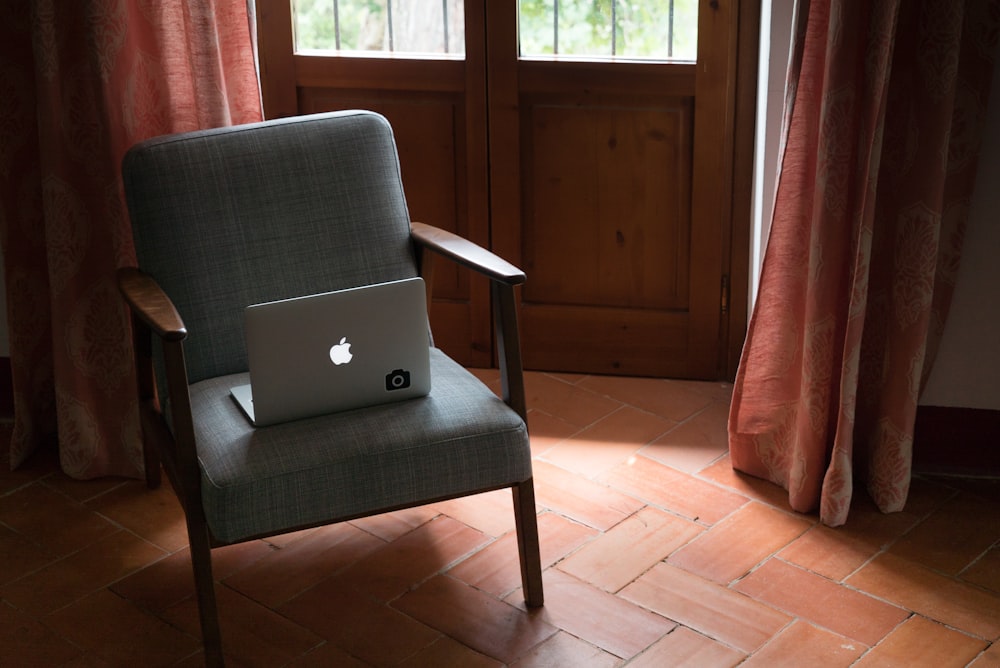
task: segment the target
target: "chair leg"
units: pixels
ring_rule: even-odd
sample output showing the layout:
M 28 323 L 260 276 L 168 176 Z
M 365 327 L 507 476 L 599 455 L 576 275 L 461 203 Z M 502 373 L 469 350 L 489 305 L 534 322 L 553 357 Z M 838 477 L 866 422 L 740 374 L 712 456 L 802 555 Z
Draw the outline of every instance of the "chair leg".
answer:
M 203 521 L 193 520 L 188 516 L 189 546 L 195 582 L 206 666 L 219 667 L 224 666 L 224 660 L 212 569 L 211 552 L 207 525 Z
M 530 607 L 541 607 L 544 602 L 540 548 L 533 480 L 529 479 L 512 487 L 513 495 L 516 530 L 523 589 L 526 604 Z

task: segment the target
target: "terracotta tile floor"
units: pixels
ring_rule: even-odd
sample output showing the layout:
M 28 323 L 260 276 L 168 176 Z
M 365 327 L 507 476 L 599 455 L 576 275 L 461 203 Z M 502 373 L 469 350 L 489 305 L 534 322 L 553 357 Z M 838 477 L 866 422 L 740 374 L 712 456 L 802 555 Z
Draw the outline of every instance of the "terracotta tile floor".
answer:
M 916 478 L 906 510 L 883 516 L 860 494 L 846 527 L 830 530 L 814 517 L 790 512 L 782 489 L 732 472 L 726 453 L 725 424 L 730 388 L 722 384 L 533 373 L 527 374 L 547 606 L 528 613 L 521 598 L 509 492 L 503 491 L 217 550 L 214 557 L 223 630 L 230 666 L 698 666 L 1000 666 L 1000 481 Z M 16 472 L 0 471 L 0 664 L 7 666 L 198 666 L 202 659 L 182 514 L 169 488 L 149 492 L 139 481 L 71 481 L 58 471 L 53 454 L 40 453 Z M 496 388 L 496 371 L 478 374 Z

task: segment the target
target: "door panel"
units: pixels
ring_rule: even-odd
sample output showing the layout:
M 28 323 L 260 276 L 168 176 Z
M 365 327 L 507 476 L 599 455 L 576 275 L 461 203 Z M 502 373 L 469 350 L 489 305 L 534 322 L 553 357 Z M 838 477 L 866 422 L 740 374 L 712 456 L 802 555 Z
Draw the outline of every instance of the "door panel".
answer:
M 721 1 L 700 3 L 698 64 L 635 61 L 520 57 L 514 44 L 502 40 L 488 42 L 491 177 L 493 233 L 494 248 L 524 265 L 529 278 L 521 293 L 525 367 L 549 370 L 694 378 L 720 378 L 723 345 L 721 307 L 731 174 L 731 133 L 735 13 L 734 3 Z M 499 2 L 488 6 L 488 23 L 504 33 L 516 31 L 517 9 Z
M 737 19 L 740 2 L 759 9 L 755 0 L 699 1 L 697 63 L 639 61 L 620 58 L 521 57 L 518 48 L 518 2 L 467 3 L 465 10 L 465 56 L 417 57 L 290 53 L 290 0 L 257 0 L 263 92 L 267 117 L 348 108 L 369 108 L 384 114 L 394 126 L 411 217 L 463 234 L 524 268 L 529 278 L 519 293 L 525 366 L 530 369 L 712 379 L 726 374 L 728 324 L 723 309 L 731 253 L 741 250 L 731 237 Z M 437 344 L 466 365 L 489 365 L 491 357 L 489 294 L 484 282 L 439 262 L 431 318 Z
M 378 91 L 321 87 L 301 88 L 299 107 L 303 113 L 359 108 L 375 111 L 385 116 L 393 127 L 411 220 L 429 223 L 470 238 L 483 234 L 484 230 L 475 230 L 469 223 L 468 180 L 465 168 L 467 148 L 462 100 L 456 94 L 423 92 L 417 97 L 407 91 Z M 434 274 L 434 296 L 430 316 L 435 343 L 465 364 L 487 366 L 491 364 L 491 339 L 487 298 L 488 285 L 452 263 L 438 262 Z
M 654 309 L 687 308 L 688 221 L 690 217 L 691 127 L 690 101 L 678 100 L 675 107 L 636 107 L 572 104 L 536 103 L 526 99 L 522 157 L 524 201 L 524 266 L 533 278 L 524 288 L 524 302 Z
M 684 352 L 689 294 L 689 244 L 692 104 L 690 99 L 627 101 L 619 97 L 592 95 L 573 98 L 522 96 L 522 261 L 529 278 L 522 291 L 526 367 L 644 375 L 677 375 L 685 369 L 669 361 Z
M 287 54 L 285 49 L 292 49 L 290 0 L 257 0 L 262 80 L 266 117 L 350 109 L 368 109 L 383 114 L 393 127 L 411 219 L 452 231 L 485 246 L 489 246 L 489 219 L 487 181 L 485 67 L 483 63 L 483 37 L 464 40 L 465 58 L 449 55 L 411 57 L 402 54 L 354 53 L 348 55 L 318 54 L 312 51 Z M 491 319 L 488 282 L 444 261 L 435 264 L 433 298 L 429 315 L 435 343 L 463 365 L 489 367 L 492 363 Z M 482 10 L 471 6 L 467 11 L 450 15 L 481 26 Z

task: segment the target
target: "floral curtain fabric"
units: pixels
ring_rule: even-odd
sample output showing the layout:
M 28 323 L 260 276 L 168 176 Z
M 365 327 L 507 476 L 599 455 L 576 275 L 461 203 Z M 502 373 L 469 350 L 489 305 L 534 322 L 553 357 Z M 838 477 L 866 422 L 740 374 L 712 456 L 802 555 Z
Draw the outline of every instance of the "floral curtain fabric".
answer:
M 178 0 L 7 0 L 0 4 L 0 236 L 4 253 L 15 417 L 10 456 L 14 468 L 39 446 L 57 443 L 62 469 L 75 478 L 90 478 L 105 475 L 141 476 L 142 461 L 131 358 L 130 325 L 115 284 L 115 269 L 135 262 L 120 181 L 119 164 L 129 145 L 165 133 L 261 120 L 260 100 L 246 0 L 187 1 Z
M 880 508 L 887 512 L 902 509 L 908 493 L 916 405 L 947 314 L 961 252 L 1000 29 L 1000 3 L 995 0 L 889 0 L 862 3 L 843 0 L 814 0 L 799 4 L 805 14 L 789 88 L 793 92 L 770 237 L 762 271 L 759 298 L 752 317 L 735 386 L 729 424 L 731 458 L 734 468 L 785 486 L 796 511 L 819 510 L 822 521 L 833 526 L 845 523 L 856 479 L 862 481 Z

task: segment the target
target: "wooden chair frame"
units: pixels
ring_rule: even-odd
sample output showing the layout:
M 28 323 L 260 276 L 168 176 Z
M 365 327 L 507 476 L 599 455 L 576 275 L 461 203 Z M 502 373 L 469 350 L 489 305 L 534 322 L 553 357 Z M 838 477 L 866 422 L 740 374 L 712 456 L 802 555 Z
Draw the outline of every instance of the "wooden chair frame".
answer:
M 202 508 L 201 475 L 198 463 L 183 345 L 188 331 L 173 304 L 152 277 L 133 267 L 119 269 L 118 285 L 131 310 L 147 485 L 154 489 L 161 484 L 161 464 L 181 501 L 186 520 L 207 666 L 224 664 L 210 549 L 229 544 L 213 537 Z M 455 234 L 421 223 L 412 223 L 411 230 L 419 267 L 430 297 L 436 256 L 443 256 L 490 278 L 498 362 L 501 374 L 502 399 L 528 423 L 517 320 L 515 288 L 526 280 L 523 272 L 494 254 Z M 535 607 L 543 605 L 543 589 L 533 479 L 511 484 L 523 591 L 527 606 Z M 153 335 L 162 343 L 172 429 L 168 425 L 157 400 L 153 360 Z M 406 506 L 376 509 L 361 515 L 329 518 L 321 526 L 456 497 L 452 496 L 426 500 Z M 458 496 L 466 496 L 496 489 L 491 487 Z M 287 532 L 308 528 L 315 525 L 287 528 Z M 243 542 L 266 536 L 252 536 L 236 542 Z

